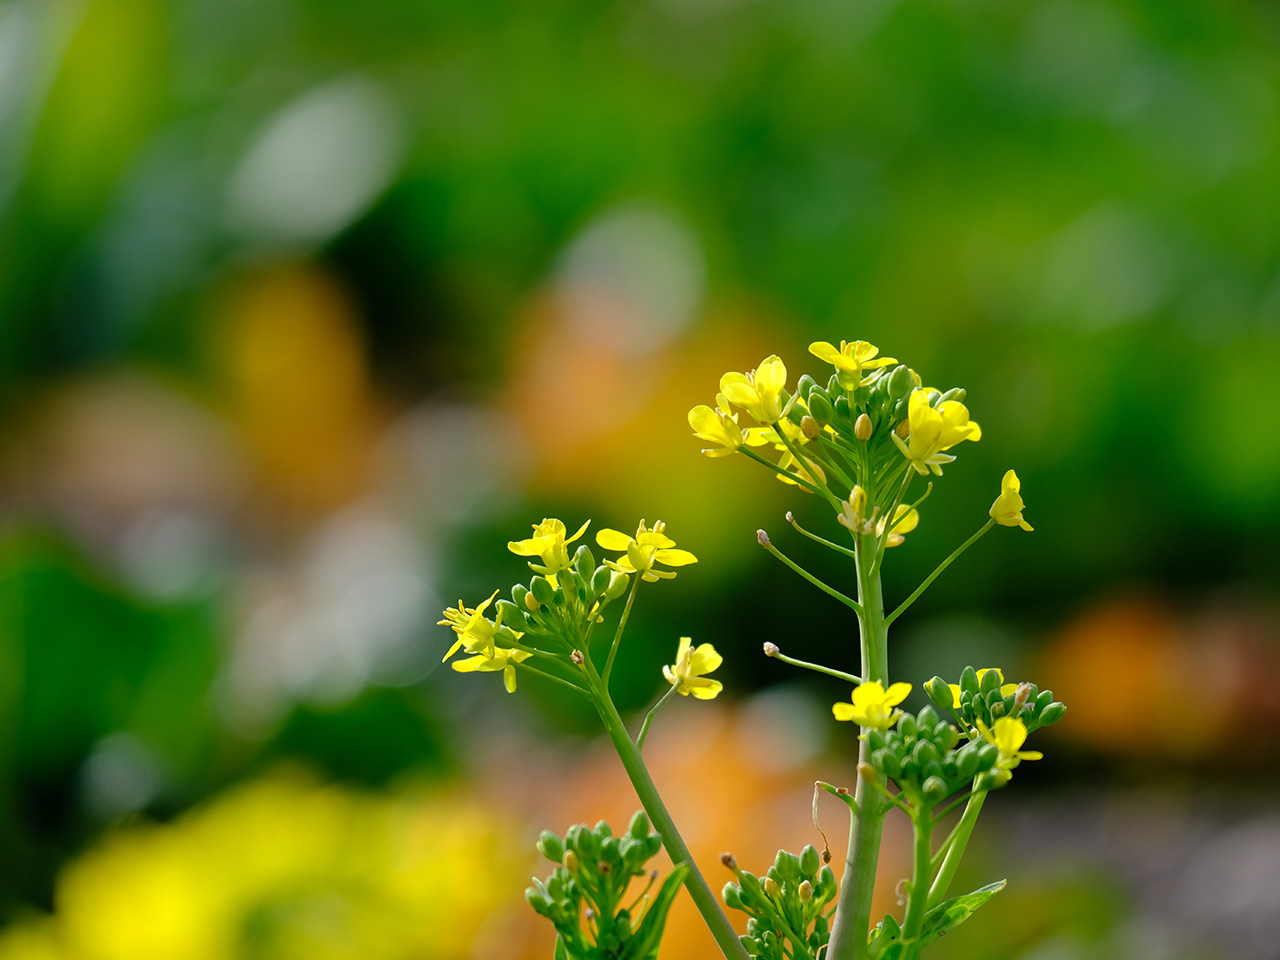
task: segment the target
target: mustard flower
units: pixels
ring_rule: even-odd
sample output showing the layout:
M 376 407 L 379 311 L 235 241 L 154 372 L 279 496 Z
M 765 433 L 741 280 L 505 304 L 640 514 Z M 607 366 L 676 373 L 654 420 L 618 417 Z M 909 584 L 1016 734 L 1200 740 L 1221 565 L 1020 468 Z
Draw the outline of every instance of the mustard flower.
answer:
M 984 675 L 990 672 L 994 672 L 1001 682 L 1000 693 L 1003 698 L 1014 693 L 1018 687 L 1018 683 L 1005 683 L 1001 668 L 981 668 L 976 671 L 977 678 L 980 683 Z M 952 694 L 952 708 L 958 711 L 961 707 L 961 687 L 957 684 L 947 684 Z
M 847 390 L 853 390 L 864 383 L 863 371 L 870 371 L 896 364 L 897 359 L 889 357 L 878 357 L 879 349 L 868 342 L 859 340 L 848 342 L 842 340 L 838 349 L 831 343 L 824 341 L 813 342 L 808 351 L 817 358 L 835 366 L 840 384 Z
M 781 419 L 786 412 L 781 399 L 787 377 L 786 367 L 782 360 L 774 354 L 763 360 L 757 368 L 747 373 L 729 372 L 723 375 L 720 381 L 720 392 L 733 404 L 742 408 L 761 424 L 771 424 Z
M 458 608 L 447 608 L 443 613 L 445 619 L 437 623 L 450 626 L 459 637 L 441 660 L 445 662 L 464 646 L 469 653 L 482 653 L 490 656 L 494 649 L 494 637 L 501 624 L 501 613 L 496 621 L 490 621 L 484 616 L 484 612 L 495 599 L 499 591 L 495 590 L 493 594 L 476 608 L 470 610 L 459 599 Z
M 529 652 L 516 649 L 495 648 L 488 654 L 477 655 L 468 659 L 454 662 L 451 667 L 457 672 L 494 672 L 499 671 L 503 672 L 504 686 L 508 692 L 514 692 L 516 688 L 516 675 L 515 664 L 522 662 L 533 655 Z
M 552 574 L 569 568 L 572 561 L 566 546 L 582 536 L 590 522 L 584 523 L 572 537 L 566 538 L 566 527 L 560 519 L 546 518 L 540 523 L 533 525 L 534 536 L 527 540 L 508 542 L 508 548 L 512 553 L 522 556 L 536 556 L 542 558 L 543 566 L 539 567 L 531 563 L 530 567 L 539 573 Z
M 912 531 L 918 526 L 919 520 L 918 512 L 908 505 L 902 504 L 895 509 L 893 524 L 888 533 L 885 544 L 887 548 L 896 547 L 904 542 L 906 534 Z M 886 518 L 881 518 L 876 528 L 877 536 L 883 535 L 886 524 Z
M 815 462 L 808 459 L 798 460 L 789 450 L 784 452 L 779 459 L 778 466 L 791 475 L 775 474 L 776 478 L 784 483 L 798 486 L 810 493 L 809 489 L 798 482 L 804 480 L 820 488 L 826 485 L 825 471 Z
M 945 401 L 935 408 L 930 404 L 928 391 L 917 389 L 911 393 L 908 406 L 909 435 L 906 442 L 894 432 L 891 437 L 919 474 L 927 476 L 930 471 L 941 476 L 941 466 L 952 461 L 956 458 L 943 452 L 965 440 L 978 441 L 982 435 L 979 425 L 969 420 L 969 412 L 965 405 L 956 400 Z
M 596 538 L 598 545 L 607 550 L 623 552 L 617 561 L 604 561 L 611 568 L 626 574 L 639 573 L 646 582 L 655 582 L 659 579 L 671 579 L 676 576 L 675 572 L 656 570 L 655 564 L 660 563 L 670 566 L 682 566 L 698 562 L 696 557 L 688 551 L 675 548 L 675 541 L 665 535 L 665 523 L 656 520 L 652 530 L 648 529 L 642 519 L 634 538 L 618 531 L 606 528 L 598 531 Z
M 1005 782 L 1011 778 L 1011 771 L 1024 760 L 1037 760 L 1043 757 L 1042 752 L 1020 750 L 1028 735 L 1028 731 L 1022 719 L 1005 716 L 997 719 L 990 729 L 980 719 L 978 723 L 979 731 L 985 740 L 997 746 L 999 754 L 995 767 L 995 774 L 998 782 Z
M 990 508 L 989 514 L 998 524 L 1006 526 L 1016 526 L 1030 532 L 1034 529 L 1023 517 L 1024 502 L 1020 494 L 1020 481 L 1014 470 L 1010 468 L 1002 478 L 1001 492 Z
M 715 447 L 701 450 L 705 456 L 716 458 L 730 455 L 738 451 L 746 442 L 742 431 L 737 422 L 736 414 L 732 414 L 728 399 L 721 393 L 716 396 L 717 404 L 715 408 L 704 405 L 695 406 L 688 412 L 688 421 L 696 437 L 718 445 Z
M 894 708 L 905 699 L 911 689 L 911 684 L 900 682 L 894 683 L 886 690 L 879 681 L 871 681 L 862 684 L 853 690 L 850 703 L 838 702 L 832 708 L 834 717 L 840 721 L 852 721 L 864 727 L 884 730 L 892 726 L 903 712 Z
M 692 694 L 699 699 L 714 699 L 723 689 L 721 682 L 704 678 L 705 674 L 715 671 L 722 663 L 722 657 L 709 642 L 694 648 L 689 637 L 681 637 L 675 664 L 663 666 L 663 672 L 668 682 L 674 686 L 677 692 L 684 696 Z
M 854 485 L 847 500 L 841 504 L 841 512 L 837 517 L 837 521 L 855 534 L 865 533 L 867 494 L 864 488 L 860 485 Z

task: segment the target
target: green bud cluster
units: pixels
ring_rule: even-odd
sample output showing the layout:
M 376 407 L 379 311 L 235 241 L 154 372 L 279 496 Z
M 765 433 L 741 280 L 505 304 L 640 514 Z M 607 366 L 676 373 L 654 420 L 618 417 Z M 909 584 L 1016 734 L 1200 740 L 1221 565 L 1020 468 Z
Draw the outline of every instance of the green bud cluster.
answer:
M 926 706 L 916 715 L 904 713 L 894 728 L 884 731 L 869 729 L 866 736 L 871 766 L 896 784 L 905 798 L 913 804 L 927 810 L 994 767 L 999 755 L 997 747 L 982 740 L 968 741 L 959 747 L 960 734 L 952 724 L 940 718 L 933 706 Z
M 799 856 L 780 849 L 774 863 L 762 878 L 738 868 L 730 856 L 725 858 L 738 879 L 724 885 L 722 896 L 726 905 L 749 915 L 747 936 L 740 938 L 750 956 L 778 960 L 801 956 L 816 957 L 825 947 L 830 937 L 828 904 L 834 904 L 838 891 L 837 881 L 831 867 L 822 864 L 817 850 L 811 845 L 804 848 Z
M 935 677 L 924 685 L 931 700 L 940 707 L 958 716 L 967 729 L 975 728 L 979 720 L 989 728 L 1001 717 L 1015 717 L 1024 723 L 1029 733 L 1059 721 L 1066 712 L 1066 705 L 1055 700 L 1051 690 L 1040 691 L 1036 685 L 1028 682 L 1018 684 L 1012 692 L 1005 694 L 1001 692 L 1001 684 L 999 674 L 993 670 L 986 672 L 980 680 L 975 669 L 969 665 L 962 673 L 959 680 L 959 708 L 955 709 L 953 693 L 949 685 L 940 677 Z
M 630 577 L 603 564 L 598 566 L 589 547 L 582 543 L 574 554 L 570 567 L 554 574 L 555 583 L 545 575 L 534 576 L 528 586 L 517 584 L 511 589 L 512 601 L 501 600 L 497 602 L 501 623 L 530 636 L 551 640 L 554 645 L 573 650 L 584 645 L 587 630 L 591 623 L 599 619 L 605 607 L 625 594 L 630 584 Z
M 650 824 L 643 811 L 635 813 L 624 836 L 615 837 L 609 824 L 602 820 L 592 829 L 584 823 L 570 827 L 563 839 L 548 829 L 542 832 L 537 847 L 544 857 L 559 865 L 544 881 L 534 878 L 524 897 L 536 912 L 552 921 L 558 933 L 556 957 L 571 960 L 651 960 L 655 957 L 669 909 L 689 870 L 685 864 L 677 865 L 654 894 L 657 871 L 648 872 L 646 865 L 663 847 L 659 835 L 649 832 Z M 639 877 L 649 881 L 641 893 L 627 902 L 629 886 Z

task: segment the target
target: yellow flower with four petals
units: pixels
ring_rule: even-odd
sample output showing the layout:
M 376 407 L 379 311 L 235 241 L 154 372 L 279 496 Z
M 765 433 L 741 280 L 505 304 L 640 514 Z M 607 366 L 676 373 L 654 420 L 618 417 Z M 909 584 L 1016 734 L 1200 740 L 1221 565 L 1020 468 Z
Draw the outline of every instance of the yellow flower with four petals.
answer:
M 821 341 L 810 343 L 809 352 L 817 358 L 834 366 L 841 386 L 848 390 L 853 390 L 864 384 L 864 371 L 871 371 L 895 364 L 897 360 L 891 357 L 878 357 L 879 349 L 868 342 L 859 340 L 848 342 L 842 340 L 838 349 L 831 342 Z
M 746 442 L 743 431 L 738 425 L 736 414 L 732 413 L 728 399 L 722 394 L 717 394 L 717 404 L 715 408 L 704 405 L 695 406 L 688 412 L 688 421 L 696 437 L 718 445 L 716 447 L 704 449 L 700 452 L 709 457 L 714 458 L 727 456 L 737 452 Z
M 624 554 L 615 561 L 605 560 L 606 565 L 613 569 L 628 574 L 639 573 L 646 582 L 655 582 L 659 579 L 671 579 L 677 576 L 675 572 L 656 570 L 655 563 L 661 563 L 670 566 L 682 566 L 698 562 L 696 558 L 690 551 L 675 549 L 675 541 L 665 535 L 665 523 L 656 520 L 652 530 L 648 529 L 642 519 L 634 538 L 618 531 L 607 528 L 599 530 L 596 537 L 597 544 L 606 550 L 619 551 Z
M 964 440 L 978 441 L 982 436 L 978 423 L 970 421 L 968 409 L 964 404 L 954 400 L 944 401 L 935 408 L 930 404 L 928 391 L 917 389 L 911 393 L 908 404 L 909 435 L 906 442 L 895 433 L 891 434 L 893 440 L 917 472 L 927 476 L 930 471 L 941 476 L 941 465 L 954 461 L 955 457 L 944 452 Z
M 902 715 L 902 711 L 894 708 L 905 699 L 911 689 L 911 684 L 900 682 L 892 683 L 887 691 L 879 681 L 870 681 L 860 685 L 853 690 L 850 703 L 838 702 L 831 707 L 835 718 L 840 721 L 852 721 L 866 728 L 887 729 Z
M 536 556 L 542 559 L 544 566 L 540 568 L 531 563 L 530 567 L 543 574 L 552 574 L 569 568 L 572 562 L 566 546 L 581 537 L 591 521 L 585 522 L 572 537 L 566 537 L 567 529 L 561 519 L 545 518 L 542 522 L 533 525 L 534 536 L 527 540 L 508 542 L 508 549 L 513 553 L 520 556 Z
M 720 392 L 733 404 L 743 409 L 761 424 L 773 424 L 782 418 L 788 410 L 782 404 L 781 396 L 786 384 L 787 372 L 784 362 L 774 354 L 764 359 L 757 368 L 747 373 L 729 372 L 723 375 L 720 382 Z
M 995 774 L 998 782 L 1005 782 L 1011 778 L 1011 771 L 1024 760 L 1035 760 L 1042 759 L 1043 755 L 1040 751 L 1024 751 L 1020 749 L 1029 734 L 1025 724 L 1021 719 L 1006 716 L 998 718 L 990 729 L 979 719 L 978 724 L 979 731 L 985 740 L 997 746 L 999 754 L 995 767 Z
M 720 681 L 705 679 L 704 675 L 718 669 L 722 663 L 722 657 L 709 642 L 694 648 L 690 637 L 681 637 L 675 664 L 663 666 L 664 676 L 679 694 L 686 696 L 690 694 L 699 699 L 713 699 L 724 689 Z

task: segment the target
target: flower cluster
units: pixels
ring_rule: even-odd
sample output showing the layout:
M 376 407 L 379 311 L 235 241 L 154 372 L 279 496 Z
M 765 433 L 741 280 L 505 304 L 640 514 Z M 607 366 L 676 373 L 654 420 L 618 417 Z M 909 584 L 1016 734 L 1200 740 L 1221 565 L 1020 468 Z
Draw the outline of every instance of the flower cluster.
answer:
M 816 848 L 809 844 L 798 856 L 780 849 L 774 863 L 762 878 L 739 868 L 733 856 L 727 853 L 720 859 L 734 872 L 736 879 L 723 886 L 722 897 L 728 907 L 748 913 L 747 935 L 742 941 L 749 955 L 767 960 L 787 960 L 797 956 L 820 957 L 829 941 L 830 926 L 829 909 L 839 891 L 831 866 L 823 864 Z
M 657 871 L 648 872 L 646 865 L 662 848 L 660 836 L 649 832 L 649 821 L 643 812 L 636 812 L 625 835 L 615 839 L 609 824 L 602 820 L 592 829 L 583 824 L 570 827 L 563 839 L 550 831 L 543 831 L 537 847 L 541 853 L 558 866 L 545 881 L 535 879 L 524 895 L 535 911 L 551 920 L 558 934 L 555 955 L 570 960 L 647 960 L 655 955 L 671 905 L 690 868 L 678 864 L 655 891 Z M 648 880 L 641 892 L 632 898 L 628 890 L 635 879 Z
M 952 450 L 964 441 L 979 441 L 982 428 L 970 418 L 963 389 L 940 390 L 925 386 L 917 373 L 864 340 L 834 344 L 821 340 L 810 345 L 809 353 L 835 368 L 824 385 L 805 374 L 789 389 L 786 364 L 776 355 L 765 358 L 753 371 L 727 373 L 721 378 L 715 406 L 697 405 L 687 413 L 695 436 L 711 444 L 701 452 L 713 458 L 741 453 L 771 468 L 781 480 L 826 498 L 851 536 L 872 538 L 887 547 L 899 545 L 920 520 L 916 505 L 903 498 L 912 476 L 941 476 L 943 466 L 956 460 Z M 1016 475 L 1010 470 L 990 514 L 997 523 L 1031 529 L 1024 519 Z M 745 414 L 754 424 L 740 422 Z

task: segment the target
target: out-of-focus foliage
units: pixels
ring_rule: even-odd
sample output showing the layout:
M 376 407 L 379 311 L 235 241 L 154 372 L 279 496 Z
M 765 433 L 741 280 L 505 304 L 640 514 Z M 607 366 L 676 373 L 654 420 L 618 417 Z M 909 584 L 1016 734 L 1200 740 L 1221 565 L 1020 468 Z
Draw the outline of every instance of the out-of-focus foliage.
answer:
M 533 714 L 438 672 L 449 639 L 436 611 L 523 567 L 495 549 L 544 515 L 591 516 L 597 528 L 668 520 L 701 562 L 670 585 L 661 608 L 637 609 L 617 670 L 632 708 L 654 695 L 677 637 L 716 643 L 729 698 L 777 681 L 777 663 L 746 655 L 768 639 L 831 661 L 852 624 L 754 548 L 754 532 L 791 508 L 813 530 L 835 519 L 744 465 L 702 459 L 683 419 L 726 369 L 746 370 L 775 351 L 795 370 L 809 341 L 864 338 L 913 361 L 932 383 L 963 383 L 984 437 L 955 465 L 886 571 L 888 593 L 902 596 L 983 520 L 1000 476 L 1016 465 L 1035 534 L 988 538 L 895 627 L 894 660 L 914 683 L 977 661 L 1037 675 L 1073 704 L 1052 769 L 1102 791 L 1116 768 L 1275 788 L 1257 758 L 1273 756 L 1280 684 L 1275 584 L 1280 573 L 1280 408 L 1267 393 L 1280 378 L 1280 17 L 1273 4 L 1143 0 L 953 3 L 942 0 L 670 0 L 542 3 L 277 0 L 11 0 L 0 7 L 0 851 L 5 910 L 52 909 L 59 871 L 120 817 L 170 818 L 281 757 L 303 757 L 329 775 L 381 789 L 408 769 L 476 775 L 517 729 L 585 730 L 592 718 L 532 681 Z M 1032 950 L 1035 930 L 1006 951 Z

